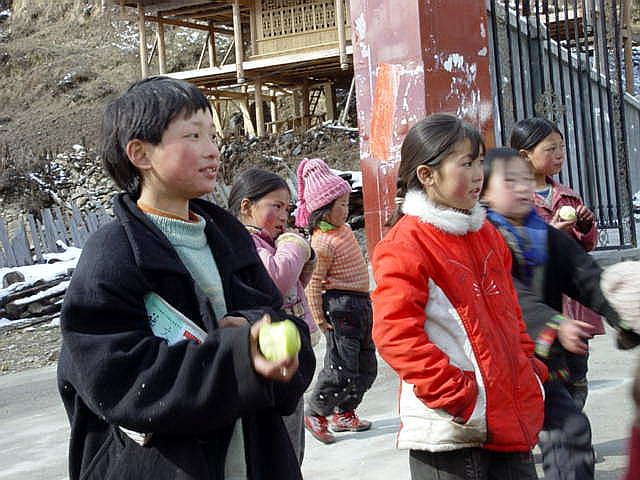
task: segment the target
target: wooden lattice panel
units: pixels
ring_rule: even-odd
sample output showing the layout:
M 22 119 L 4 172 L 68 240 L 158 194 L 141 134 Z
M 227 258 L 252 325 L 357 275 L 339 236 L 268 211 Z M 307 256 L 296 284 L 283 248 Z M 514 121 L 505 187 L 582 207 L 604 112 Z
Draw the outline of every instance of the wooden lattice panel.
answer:
M 319 31 L 336 27 L 335 2 L 331 0 L 261 0 L 258 11 L 259 24 L 258 39 L 267 39 Z M 345 8 L 345 17 L 348 25 L 348 8 Z

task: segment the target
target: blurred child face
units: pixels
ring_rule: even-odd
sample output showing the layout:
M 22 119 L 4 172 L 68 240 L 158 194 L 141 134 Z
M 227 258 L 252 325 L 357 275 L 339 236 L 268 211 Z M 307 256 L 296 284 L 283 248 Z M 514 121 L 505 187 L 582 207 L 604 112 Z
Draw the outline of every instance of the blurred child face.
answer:
M 527 160 L 519 156 L 505 159 L 496 163 L 487 184 L 483 197 L 491 209 L 505 217 L 512 223 L 520 225 L 532 209 L 532 199 L 534 191 L 534 177 L 532 169 Z
M 245 224 L 254 226 L 266 230 L 274 239 L 279 235 L 285 231 L 289 214 L 290 193 L 285 189 L 279 189 L 271 192 L 256 201 L 252 202 L 247 199 L 243 200 L 243 204 L 241 204 L 241 214 L 240 219 Z
M 214 190 L 220 161 L 220 155 L 214 135 L 212 116 L 208 111 L 200 110 L 189 117 L 179 116 L 171 122 L 163 133 L 160 143 L 155 145 L 143 141 L 144 157 L 141 163 L 135 165 L 142 171 L 143 179 L 141 198 L 145 203 L 150 202 L 152 206 L 168 211 L 173 211 L 172 206 L 184 205 L 189 200 L 201 196 Z
M 422 165 L 417 170 L 418 177 L 430 199 L 436 203 L 456 209 L 469 210 L 473 208 L 479 199 L 483 180 L 482 157 L 473 157 L 472 145 L 470 139 L 464 139 L 456 144 L 450 154 L 442 160 L 439 166 L 433 168 Z
M 326 216 L 325 220 L 332 225 L 336 227 L 339 227 L 346 223 L 348 218 L 349 198 L 349 194 L 344 194 L 336 199 L 331 209 Z
M 556 174 L 561 170 L 565 157 L 565 145 L 562 136 L 555 132 L 552 133 L 535 146 L 531 151 L 524 152 L 531 163 L 536 174 L 547 176 L 552 176 Z

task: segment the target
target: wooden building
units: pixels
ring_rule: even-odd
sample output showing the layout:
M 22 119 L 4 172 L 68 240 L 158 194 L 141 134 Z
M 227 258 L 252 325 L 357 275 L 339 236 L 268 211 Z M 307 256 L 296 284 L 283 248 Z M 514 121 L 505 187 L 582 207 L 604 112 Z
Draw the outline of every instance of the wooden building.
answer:
M 169 24 L 207 32 L 208 65 L 202 65 L 205 54 L 203 47 L 200 65 L 192 70 L 170 73 L 169 76 L 189 81 L 200 87 L 211 100 L 214 107 L 214 121 L 219 134 L 223 136 L 228 118 L 226 104 L 233 103 L 242 114 L 246 133 L 259 136 L 285 129 L 300 127 L 307 128 L 319 121 L 336 119 L 335 85 L 348 85 L 353 73 L 349 0 L 188 0 L 184 1 L 166 0 L 110 0 L 116 4 L 137 9 L 139 22 L 141 72 L 143 77 L 158 74 L 166 74 L 166 50 L 172 46 L 165 44 L 164 27 Z M 149 21 L 155 27 L 159 72 L 149 72 L 148 66 Z M 283 95 L 292 95 L 296 113 L 288 119 L 279 118 L 277 98 Z M 229 36 L 232 40 L 227 52 L 216 52 L 216 35 Z M 322 116 L 314 114 L 315 106 L 324 97 L 325 108 Z M 235 58 L 235 62 L 228 63 L 231 53 Z

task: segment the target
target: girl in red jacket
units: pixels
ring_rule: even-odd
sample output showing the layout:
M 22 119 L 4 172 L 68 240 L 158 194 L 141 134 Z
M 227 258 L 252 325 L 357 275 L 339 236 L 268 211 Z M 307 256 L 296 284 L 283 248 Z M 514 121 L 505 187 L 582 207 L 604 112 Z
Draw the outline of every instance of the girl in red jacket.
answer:
M 374 341 L 381 355 L 401 378 L 399 404 L 401 424 L 396 446 L 408 449 L 412 479 L 537 479 L 531 453 L 543 421 L 543 398 L 541 382 L 546 379 L 547 368 L 534 357 L 534 345 L 526 333 L 511 275 L 511 254 L 498 232 L 487 222 L 485 211 L 478 203 L 483 179 L 482 160 L 484 145 L 479 133 L 475 128 L 450 115 L 436 114 L 416 123 L 403 142 L 398 177 L 399 219 L 374 251 L 373 264 L 376 288 L 372 296 L 374 315 Z

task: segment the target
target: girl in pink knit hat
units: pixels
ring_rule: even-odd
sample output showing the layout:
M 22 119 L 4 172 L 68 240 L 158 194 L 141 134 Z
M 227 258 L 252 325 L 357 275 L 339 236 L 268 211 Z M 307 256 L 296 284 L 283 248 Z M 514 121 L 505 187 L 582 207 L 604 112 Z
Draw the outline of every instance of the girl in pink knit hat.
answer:
M 313 318 L 326 337 L 326 351 L 323 370 L 319 374 L 315 388 L 309 399 L 304 420 L 305 426 L 315 438 L 324 443 L 332 443 L 336 440 L 329 430 L 329 422 L 333 432 L 368 430 L 371 426 L 371 422 L 358 418 L 354 411 L 375 379 L 377 371 L 375 348 L 371 337 L 372 315 L 369 293 L 369 278 L 367 266 L 357 241 L 347 221 L 350 186 L 347 182 L 330 171 L 326 163 L 319 159 L 304 159 L 297 169 L 299 201 L 296 216 L 296 224 L 301 227 L 308 227 L 312 235 L 311 244 L 317 256 L 316 266 L 305 291 Z

